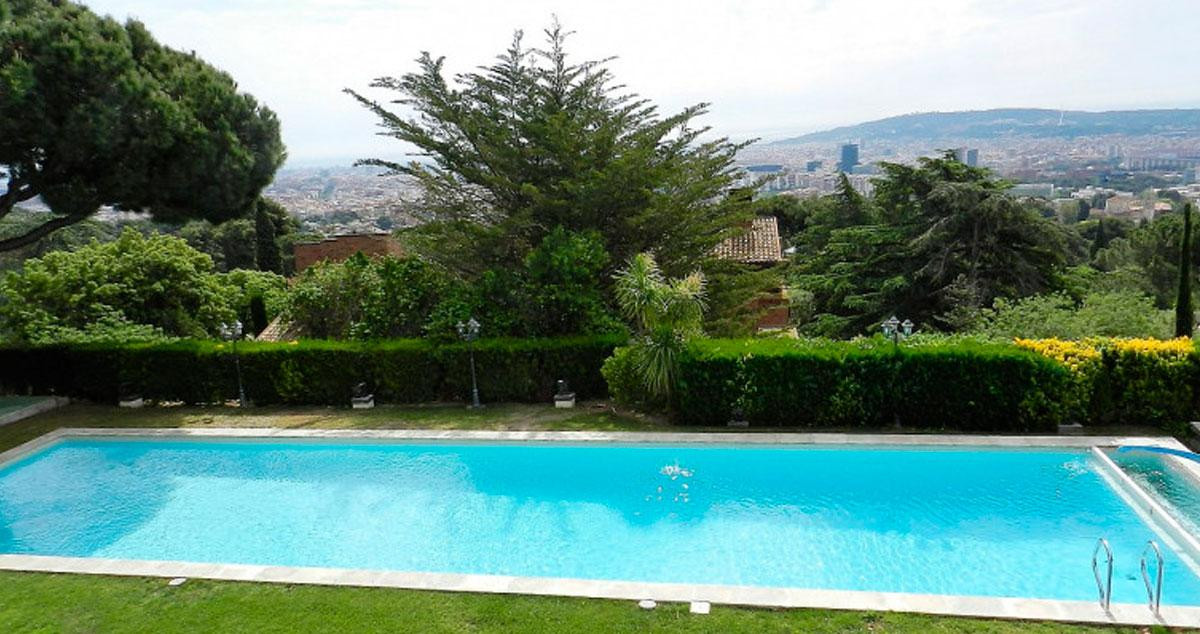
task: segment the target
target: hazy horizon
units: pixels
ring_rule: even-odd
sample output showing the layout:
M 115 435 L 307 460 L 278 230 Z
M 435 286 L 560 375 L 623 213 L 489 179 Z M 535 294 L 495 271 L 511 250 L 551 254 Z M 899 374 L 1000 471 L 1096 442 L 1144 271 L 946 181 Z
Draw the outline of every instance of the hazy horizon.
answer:
M 899 3 L 864 0 L 737 3 L 731 1 L 562 3 L 545 0 L 515 0 L 496 12 L 493 4 L 463 0 L 97 0 L 84 2 L 98 12 L 142 20 L 163 44 L 192 51 L 231 74 L 243 88 L 280 114 L 291 166 L 340 163 L 367 156 L 399 157 L 406 151 L 398 142 L 376 136 L 373 117 L 339 91 L 347 87 L 364 90 L 373 78 L 412 71 L 420 51 L 446 56 L 449 72 L 463 71 L 489 62 L 508 45 L 514 30 L 524 28 L 528 45 L 541 43 L 541 31 L 555 15 L 575 34 L 568 49 L 578 60 L 618 56 L 610 65 L 618 81 L 670 112 L 700 101 L 712 102 L 711 113 L 700 121 L 722 136 L 771 140 L 908 113 L 1017 107 L 1099 111 L 1151 108 L 1186 108 L 1200 106 L 1200 88 L 1178 71 L 1200 59 L 1188 45 L 1200 16 L 1167 0 L 1141 2 L 1052 0 L 1007 2 L 929 0 Z

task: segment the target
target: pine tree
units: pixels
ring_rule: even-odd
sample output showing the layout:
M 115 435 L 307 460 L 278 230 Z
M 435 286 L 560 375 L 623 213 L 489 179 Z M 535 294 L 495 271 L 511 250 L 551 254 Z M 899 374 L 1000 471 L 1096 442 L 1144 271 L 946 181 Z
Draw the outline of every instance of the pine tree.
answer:
M 1192 271 L 1191 266 L 1192 214 L 1192 206 L 1189 202 L 1184 209 L 1184 228 L 1179 261 L 1179 284 L 1176 305 L 1175 334 L 1179 337 L 1191 337 L 1195 329 L 1195 319 L 1192 301 L 1191 284 Z

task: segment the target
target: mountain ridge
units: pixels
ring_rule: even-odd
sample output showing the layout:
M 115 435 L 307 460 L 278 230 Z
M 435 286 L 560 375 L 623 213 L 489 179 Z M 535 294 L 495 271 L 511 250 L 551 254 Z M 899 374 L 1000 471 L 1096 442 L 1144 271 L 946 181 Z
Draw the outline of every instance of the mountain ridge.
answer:
M 1035 108 L 997 108 L 984 110 L 910 113 L 806 134 L 771 142 L 770 145 L 841 142 L 849 140 L 878 141 L 908 141 L 958 139 L 962 140 L 1012 138 L 1065 138 L 1114 134 L 1134 136 L 1141 135 L 1175 135 L 1200 134 L 1200 109 L 1150 109 L 1102 111 L 1058 110 Z

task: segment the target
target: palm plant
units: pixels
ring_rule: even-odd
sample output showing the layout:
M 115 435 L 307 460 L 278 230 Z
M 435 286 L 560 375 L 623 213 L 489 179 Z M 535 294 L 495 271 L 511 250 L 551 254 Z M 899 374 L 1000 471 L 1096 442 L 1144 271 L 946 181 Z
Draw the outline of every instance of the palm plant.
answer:
M 627 266 L 616 274 L 615 295 L 621 312 L 633 325 L 636 334 L 629 348 L 634 368 L 647 390 L 656 397 L 669 397 L 676 376 L 678 359 L 688 339 L 701 333 L 702 318 L 705 307 L 705 279 L 703 273 L 697 271 L 685 277 L 671 280 L 665 278 L 653 256 L 646 252 L 632 257 Z

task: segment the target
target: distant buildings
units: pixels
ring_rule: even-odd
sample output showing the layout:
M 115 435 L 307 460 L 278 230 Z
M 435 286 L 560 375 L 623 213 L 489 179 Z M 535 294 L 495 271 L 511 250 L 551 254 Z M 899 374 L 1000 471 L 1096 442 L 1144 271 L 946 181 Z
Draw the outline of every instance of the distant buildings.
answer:
M 1159 215 L 1171 212 L 1173 208 L 1170 202 L 1162 201 L 1148 201 L 1142 198 L 1130 195 L 1119 195 L 1108 198 L 1102 211 L 1096 212 L 1108 217 L 1121 218 L 1134 221 L 1152 220 Z
M 859 163 L 859 144 L 847 143 L 841 146 L 840 151 L 840 159 L 838 165 L 838 170 L 843 172 L 852 173 L 854 169 Z
M 971 167 L 978 167 L 978 154 L 979 152 L 977 148 L 958 147 L 953 150 L 955 158 L 960 162 Z
M 1127 157 L 1122 160 L 1120 165 L 1125 169 L 1132 171 L 1182 171 L 1195 168 L 1200 166 L 1200 157 Z
M 1012 195 L 1020 197 L 1039 197 L 1048 199 L 1052 199 L 1056 197 L 1057 189 L 1053 183 L 1020 183 L 1014 185 L 1009 191 Z

